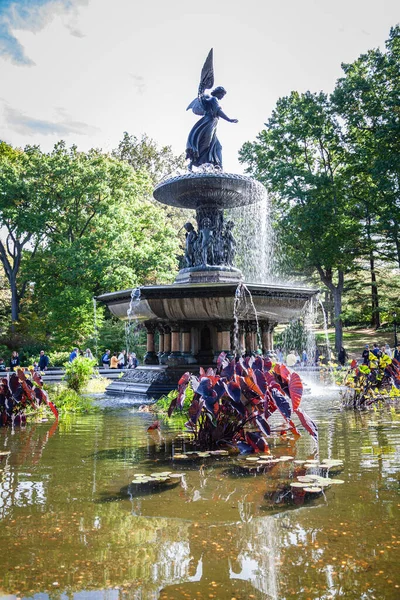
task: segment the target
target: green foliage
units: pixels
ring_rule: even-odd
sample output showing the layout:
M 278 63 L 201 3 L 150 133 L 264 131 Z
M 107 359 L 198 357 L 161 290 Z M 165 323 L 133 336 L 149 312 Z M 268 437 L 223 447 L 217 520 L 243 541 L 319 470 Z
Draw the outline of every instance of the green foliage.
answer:
M 288 352 L 292 350 L 296 350 L 301 354 L 302 350 L 307 349 L 308 343 L 307 332 L 302 319 L 297 319 L 289 322 L 286 328 L 280 333 L 274 336 L 274 347 L 281 347 L 284 352 Z
M 178 390 L 171 390 L 167 395 L 162 397 L 158 399 L 154 406 L 157 412 L 167 413 L 171 403 L 178 395 Z M 187 415 L 188 410 L 191 403 L 194 397 L 194 391 L 189 384 L 185 391 L 184 399 L 182 409 L 181 411 L 174 411 L 171 416 L 171 419 L 181 418 L 182 414 Z
M 69 358 L 70 352 L 68 351 L 53 351 L 48 354 L 50 363 L 50 366 L 57 367 L 63 367 L 68 360 Z
M 185 166 L 185 160 L 183 155 L 177 157 L 173 154 L 171 146 L 159 147 L 157 143 L 145 134 L 140 138 L 130 135 L 125 131 L 123 137 L 117 149 L 113 150 L 112 155 L 116 158 L 127 163 L 132 166 L 134 170 L 147 171 L 155 184 L 164 177 L 170 174 L 176 170 Z
M 359 366 L 351 367 L 347 370 L 341 384 L 345 386 L 345 390 L 342 393 L 343 405 L 348 408 L 361 409 L 372 407 L 381 402 L 391 399 L 399 397 L 400 377 L 400 371 L 391 358 L 387 355 L 378 358 L 370 352 L 369 357 L 369 365 L 363 364 Z
M 126 161 L 111 157 L 98 150 L 79 152 L 75 146 L 67 148 L 64 142 L 59 142 L 50 153 L 43 153 L 39 147 L 26 147 L 23 151 L 14 149 L 4 143 L 0 145 L 0 225 L 7 228 L 5 242 L 0 241 L 0 256 L 8 280 L 12 301 L 14 322 L 18 322 L 18 333 L 22 340 L 36 339 L 41 346 L 57 348 L 61 346 L 81 345 L 93 332 L 93 297 L 107 291 L 146 284 L 171 282 L 174 276 L 179 244 L 170 215 L 151 199 L 152 183 L 150 176 L 144 169 L 135 169 Z M 104 307 L 98 307 L 97 320 L 100 328 L 103 319 Z M 15 340 L 12 345 L 20 348 L 19 340 Z M 161 148 L 160 161 L 164 160 Z
M 385 52 L 373 49 L 351 64 L 343 65 L 344 77 L 340 79 L 332 95 L 292 92 L 290 96 L 279 99 L 271 116 L 255 142 L 245 144 L 240 151 L 241 161 L 247 163 L 247 171 L 264 182 L 271 194 L 278 237 L 286 255 L 283 265 L 290 273 L 311 275 L 315 270 L 334 298 L 335 347 L 340 349 L 342 333 L 342 299 L 347 287 L 357 286 L 363 305 L 368 304 L 367 310 L 359 311 L 359 318 L 367 319 L 375 326 L 379 326 L 382 309 L 379 287 L 384 284 L 384 277 L 378 273 L 384 261 L 393 269 L 395 260 L 400 266 L 400 240 L 398 189 L 400 177 L 400 71 L 400 26 L 391 29 Z M 363 278 L 363 271 L 369 274 Z
M 67 388 L 60 388 L 57 392 L 51 399 L 56 406 L 61 416 L 68 413 L 93 413 L 99 411 L 99 407 L 94 404 L 93 400 L 89 397 L 80 395 L 78 392 L 73 389 Z
M 66 382 L 68 388 L 78 393 L 82 391 L 87 385 L 94 372 L 94 368 L 96 364 L 96 361 L 83 357 L 79 356 L 71 362 L 65 363 L 65 372 L 64 379 Z

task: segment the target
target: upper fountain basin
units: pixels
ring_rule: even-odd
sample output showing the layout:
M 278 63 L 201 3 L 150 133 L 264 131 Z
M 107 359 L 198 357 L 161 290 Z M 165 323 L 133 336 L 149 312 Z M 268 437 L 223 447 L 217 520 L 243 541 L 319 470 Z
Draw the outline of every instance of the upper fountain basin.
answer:
M 252 178 L 242 175 L 220 172 L 202 173 L 189 173 L 170 178 L 159 183 L 154 190 L 153 194 L 156 200 L 164 204 L 184 208 L 195 209 L 200 206 L 209 205 L 221 208 L 230 208 L 252 204 L 259 201 L 265 193 L 265 189 L 263 185 Z

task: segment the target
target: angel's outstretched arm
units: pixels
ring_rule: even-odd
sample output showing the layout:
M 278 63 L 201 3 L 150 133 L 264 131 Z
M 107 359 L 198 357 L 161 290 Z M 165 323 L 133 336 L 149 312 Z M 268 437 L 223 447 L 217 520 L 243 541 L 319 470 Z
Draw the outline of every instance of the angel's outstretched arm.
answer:
M 227 116 L 221 109 L 219 109 L 218 114 L 219 117 L 231 123 L 238 123 L 238 119 L 232 119 Z

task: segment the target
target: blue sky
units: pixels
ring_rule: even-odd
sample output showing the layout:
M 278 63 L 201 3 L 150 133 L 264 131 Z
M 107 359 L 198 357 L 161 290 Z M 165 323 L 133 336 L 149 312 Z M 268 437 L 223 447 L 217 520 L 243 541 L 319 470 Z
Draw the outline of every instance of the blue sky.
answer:
M 115 147 L 125 131 L 138 136 L 145 132 L 162 144 L 171 144 L 177 153 L 184 152 L 187 135 L 196 117 L 184 110 L 196 94 L 201 67 L 210 48 L 214 47 L 216 85 L 222 85 L 229 91 L 222 104 L 228 116 L 240 119 L 237 125 L 221 122 L 219 128 L 226 170 L 241 171 L 236 154 L 245 141 L 254 139 L 269 116 L 278 98 L 294 90 L 331 91 L 341 73 L 340 62 L 350 62 L 371 48 L 384 45 L 391 27 L 400 21 L 400 5 L 398 0 L 283 0 L 216 0 L 211 4 L 171 0 L 0 0 L 0 138 L 14 145 L 37 144 L 48 150 L 61 138 L 82 148 L 100 147 L 107 151 Z

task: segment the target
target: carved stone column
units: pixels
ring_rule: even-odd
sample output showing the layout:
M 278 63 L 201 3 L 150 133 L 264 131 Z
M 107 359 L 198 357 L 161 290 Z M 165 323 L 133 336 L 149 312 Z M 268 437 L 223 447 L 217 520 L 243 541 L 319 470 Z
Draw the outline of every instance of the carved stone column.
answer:
M 251 322 L 247 321 L 246 321 L 244 325 L 245 336 L 245 354 L 247 355 L 251 355 L 252 349 L 253 340 Z
M 147 352 L 144 358 L 144 364 L 148 365 L 152 365 L 159 364 L 159 360 L 155 350 L 154 336 L 156 329 L 156 324 L 151 322 L 145 322 L 145 325 L 147 333 L 147 343 L 146 348 Z
M 271 350 L 274 349 L 274 330 L 276 326 L 278 323 L 274 322 L 276 323 L 270 323 L 269 326 L 270 345 Z
M 171 352 L 168 357 L 167 364 L 171 366 L 174 366 L 185 363 L 185 361 L 181 351 L 180 336 L 180 327 L 178 323 L 170 323 L 171 331 Z
M 245 352 L 245 329 L 243 324 L 240 324 L 239 329 L 239 345 L 240 353 L 242 356 Z
M 253 348 L 253 352 L 257 352 L 259 345 L 258 335 L 259 335 L 258 323 L 255 320 L 251 322 L 252 336 Z
M 160 358 L 164 351 L 164 329 L 162 325 L 159 325 L 157 329 L 158 329 L 159 335 L 159 343 L 158 354 L 159 358 Z
M 171 351 L 171 330 L 169 326 L 170 325 L 163 325 L 162 327 L 164 334 L 163 339 L 164 337 L 164 346 L 163 353 L 160 357 L 160 364 L 167 364 L 167 361 Z
M 191 328 L 189 324 L 186 324 L 181 327 L 180 333 L 181 335 L 181 349 L 182 355 L 186 364 L 194 364 L 197 362 L 192 352 Z
M 262 347 L 262 351 L 265 355 L 267 351 L 271 349 L 270 346 L 269 325 L 269 323 L 263 320 L 260 324 L 261 333 Z

